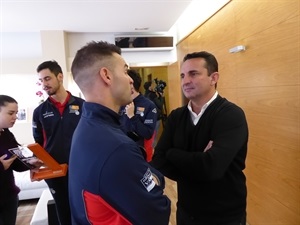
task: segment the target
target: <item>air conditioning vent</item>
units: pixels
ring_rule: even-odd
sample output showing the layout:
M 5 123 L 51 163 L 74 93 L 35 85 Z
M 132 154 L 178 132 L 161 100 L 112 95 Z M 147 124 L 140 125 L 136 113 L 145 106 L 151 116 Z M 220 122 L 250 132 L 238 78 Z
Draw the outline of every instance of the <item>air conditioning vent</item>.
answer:
M 158 50 L 169 50 L 173 49 L 173 37 L 169 36 L 122 36 L 120 37 L 115 37 L 115 44 L 124 50 L 142 50 L 147 51 L 148 47 L 149 48 L 153 50 L 157 49 Z

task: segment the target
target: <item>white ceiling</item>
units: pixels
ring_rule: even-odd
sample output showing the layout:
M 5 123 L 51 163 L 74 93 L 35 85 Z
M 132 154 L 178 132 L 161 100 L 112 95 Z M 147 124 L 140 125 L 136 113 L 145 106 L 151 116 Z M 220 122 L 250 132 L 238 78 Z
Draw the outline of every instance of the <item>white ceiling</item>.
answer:
M 191 2 L 193 0 L 0 0 L 0 6 L 1 32 L 38 32 L 42 30 L 63 30 L 67 32 L 92 32 L 127 33 L 133 32 L 146 33 L 168 32 L 169 30 Z M 134 28 L 150 28 L 146 31 L 138 31 Z
M 231 0 L 0 0 L 0 60 L 14 58 L 35 58 L 41 55 L 40 31 L 53 30 L 60 30 L 72 33 L 102 33 L 114 36 L 131 35 L 174 35 L 179 41 L 223 6 Z M 136 28 L 149 28 L 146 30 L 136 30 Z

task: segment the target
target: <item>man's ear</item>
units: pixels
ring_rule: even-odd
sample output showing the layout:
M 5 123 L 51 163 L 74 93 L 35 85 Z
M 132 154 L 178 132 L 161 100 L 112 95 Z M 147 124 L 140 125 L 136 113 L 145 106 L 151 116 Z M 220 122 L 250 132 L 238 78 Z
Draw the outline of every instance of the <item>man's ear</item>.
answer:
M 217 72 L 215 72 L 210 75 L 211 79 L 211 84 L 212 86 L 216 84 L 218 81 L 219 77 L 219 73 Z
M 57 79 L 62 82 L 63 82 L 63 75 L 64 74 L 60 73 L 57 75 Z
M 111 80 L 111 76 L 110 72 L 106 67 L 102 67 L 99 72 L 99 75 L 104 82 L 104 83 L 109 84 L 110 84 Z

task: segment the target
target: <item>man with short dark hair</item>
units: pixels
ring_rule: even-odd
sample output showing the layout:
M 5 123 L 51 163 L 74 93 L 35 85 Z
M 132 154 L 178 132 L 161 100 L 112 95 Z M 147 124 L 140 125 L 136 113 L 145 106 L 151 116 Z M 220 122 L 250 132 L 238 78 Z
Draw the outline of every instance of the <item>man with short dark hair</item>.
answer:
M 46 150 L 59 164 L 69 163 L 69 157 L 72 137 L 81 115 L 81 111 L 84 100 L 80 98 L 73 96 L 70 92 L 66 91 L 63 85 L 63 74 L 60 65 L 55 61 L 45 61 L 38 66 L 37 69 L 39 81 L 42 85 L 43 89 L 49 96 L 46 100 L 35 109 L 33 113 L 33 136 L 35 141 L 46 149 Z M 55 202 L 59 221 L 61 225 L 71 225 L 71 216 L 68 195 L 68 174 L 67 176 L 49 179 L 45 180 L 49 187 Z
M 110 43 L 93 41 L 78 50 L 71 67 L 73 77 L 87 101 L 83 105 L 83 113 L 73 137 L 70 158 L 69 194 L 73 225 L 87 225 L 94 224 L 117 225 L 168 225 L 170 212 L 170 200 L 163 194 L 164 186 L 164 177 L 146 162 L 138 145 L 121 130 L 119 108 L 132 102 L 133 79 L 127 74 L 128 66 L 122 57 L 120 48 Z
M 219 76 L 217 59 L 209 52 L 196 52 L 185 55 L 181 68 L 181 87 L 184 94 L 189 101 L 187 105 L 173 110 L 169 115 L 161 137 L 157 144 L 151 164 L 169 178 L 177 182 L 178 201 L 177 206 L 177 225 L 246 225 L 246 199 L 247 195 L 246 180 L 244 173 L 248 139 L 248 128 L 246 118 L 242 109 L 219 95 L 216 88 Z
M 164 123 L 165 122 L 161 120 L 164 119 L 164 115 L 165 116 L 163 111 L 164 109 L 164 98 L 163 93 L 161 93 L 155 90 L 154 84 L 152 81 L 148 81 L 144 83 L 145 92 L 144 96 L 152 101 L 155 105 L 157 109 L 157 121 L 155 127 L 155 131 L 154 138 L 152 146 L 155 148 L 157 141 L 158 137 L 157 135 L 159 131 L 160 127 L 161 121 Z
M 157 118 L 157 110 L 155 104 L 150 100 L 143 96 L 139 91 L 141 83 L 141 78 L 139 74 L 134 70 L 128 70 L 127 73 L 132 78 L 134 87 L 132 95 L 133 101 L 125 106 L 121 108 L 121 120 L 122 128 L 126 134 L 130 137 L 146 150 L 146 160 L 149 161 L 152 159 L 153 149 L 152 144 L 154 139 L 155 129 Z

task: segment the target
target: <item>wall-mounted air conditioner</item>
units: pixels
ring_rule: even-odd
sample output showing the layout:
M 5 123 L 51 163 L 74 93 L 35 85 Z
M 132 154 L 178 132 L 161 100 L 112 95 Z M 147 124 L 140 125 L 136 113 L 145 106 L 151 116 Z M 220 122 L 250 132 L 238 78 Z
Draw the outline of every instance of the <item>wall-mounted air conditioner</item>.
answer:
M 141 36 L 123 35 L 121 36 L 116 36 L 115 39 L 115 44 L 121 48 L 122 48 L 122 51 L 155 51 L 155 50 L 159 51 L 168 50 L 173 50 L 174 48 L 173 36 Z

